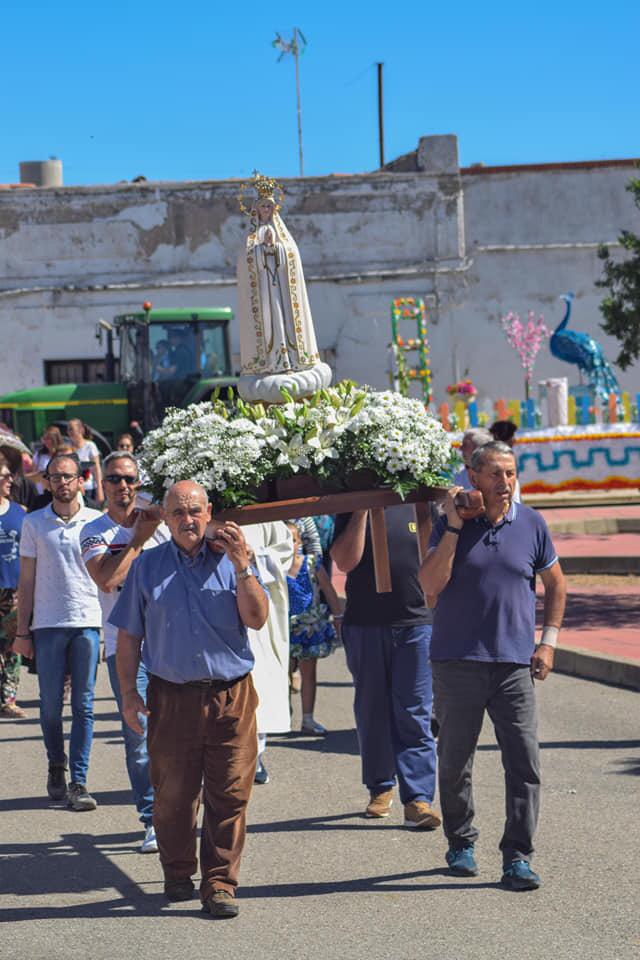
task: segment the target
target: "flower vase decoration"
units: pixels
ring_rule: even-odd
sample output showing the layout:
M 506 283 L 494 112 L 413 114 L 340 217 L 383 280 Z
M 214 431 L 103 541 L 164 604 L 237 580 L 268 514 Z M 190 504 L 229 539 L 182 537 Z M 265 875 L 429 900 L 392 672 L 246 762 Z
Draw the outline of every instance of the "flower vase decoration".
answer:
M 457 424 L 456 429 L 467 429 L 469 426 L 469 415 L 467 409 L 468 403 L 476 397 L 477 393 L 477 389 L 469 378 L 447 386 L 447 392 L 455 404 L 454 413 L 450 416 L 454 416 Z
M 446 389 L 448 394 L 453 397 L 457 401 L 461 401 L 466 404 L 472 400 L 477 394 L 477 389 L 470 378 L 453 384 L 448 385 Z
M 525 399 L 529 400 L 530 396 L 533 370 L 537 355 L 545 339 L 550 336 L 551 331 L 547 327 L 541 314 L 537 319 L 533 311 L 529 310 L 526 323 L 522 321 L 519 315 L 511 311 L 501 319 L 501 324 L 509 345 L 516 351 L 525 374 Z
M 284 389 L 281 404 L 268 406 L 230 397 L 226 405 L 218 397 L 211 402 L 194 404 L 185 410 L 169 410 L 162 426 L 146 435 L 141 448 L 141 463 L 155 497 L 159 499 L 171 484 L 182 479 L 195 479 L 206 487 L 216 511 L 271 498 L 264 485 L 300 476 L 310 479 L 327 492 L 357 488 L 386 487 L 404 496 L 422 486 L 440 486 L 452 460 L 451 441 L 439 422 L 425 411 L 424 404 L 391 391 L 377 392 L 347 380 L 332 388 L 324 388 L 309 397 L 296 399 Z

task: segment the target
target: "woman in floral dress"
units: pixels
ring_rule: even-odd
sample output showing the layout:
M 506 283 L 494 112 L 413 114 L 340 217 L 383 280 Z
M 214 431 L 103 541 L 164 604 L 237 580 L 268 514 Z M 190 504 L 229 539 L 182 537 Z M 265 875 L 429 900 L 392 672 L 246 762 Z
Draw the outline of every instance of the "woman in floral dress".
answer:
M 329 655 L 339 643 L 335 624 L 341 620 L 342 603 L 321 563 L 316 556 L 304 554 L 300 532 L 295 523 L 288 523 L 294 542 L 294 558 L 287 577 L 290 611 L 290 655 L 297 660 L 302 677 L 302 717 L 301 732 L 322 737 L 327 732 L 324 726 L 316 721 L 313 716 L 316 694 L 317 660 Z M 321 590 L 328 603 L 322 602 L 320 595 Z

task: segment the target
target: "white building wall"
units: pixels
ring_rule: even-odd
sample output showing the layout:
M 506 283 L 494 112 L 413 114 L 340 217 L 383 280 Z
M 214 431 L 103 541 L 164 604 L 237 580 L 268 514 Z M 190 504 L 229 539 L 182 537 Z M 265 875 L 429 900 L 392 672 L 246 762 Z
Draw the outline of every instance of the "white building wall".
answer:
M 602 269 L 595 253 L 599 241 L 614 241 L 623 226 L 640 232 L 640 218 L 624 188 L 634 170 L 630 167 L 597 167 L 583 169 L 458 172 L 455 137 L 423 138 L 413 163 L 423 169 L 287 181 L 284 217 L 302 253 L 319 344 L 335 362 L 336 374 L 384 387 L 387 383 L 390 299 L 402 295 L 424 296 L 430 308 L 429 328 L 436 400 L 444 399 L 447 382 L 468 372 L 485 398 L 522 396 L 521 370 L 501 331 L 498 319 L 509 310 L 542 312 L 551 327 L 563 316 L 558 296 L 572 288 L 576 294 L 572 327 L 603 339 L 598 308 L 602 293 L 593 286 Z M 101 356 L 94 332 L 96 320 L 134 309 L 149 298 L 156 307 L 235 306 L 235 264 L 248 225 L 237 209 L 238 182 L 118 185 L 107 187 L 44 189 L 0 193 L 0 328 L 5 346 L 0 363 L 0 391 L 42 384 L 45 360 Z M 536 378 L 567 373 L 577 383 L 577 373 L 552 358 L 544 347 L 536 369 Z M 640 388 L 635 370 L 619 378 L 630 389 Z M 238 329 L 232 330 L 232 350 L 238 351 Z M 616 342 L 607 342 L 608 356 L 616 356 Z

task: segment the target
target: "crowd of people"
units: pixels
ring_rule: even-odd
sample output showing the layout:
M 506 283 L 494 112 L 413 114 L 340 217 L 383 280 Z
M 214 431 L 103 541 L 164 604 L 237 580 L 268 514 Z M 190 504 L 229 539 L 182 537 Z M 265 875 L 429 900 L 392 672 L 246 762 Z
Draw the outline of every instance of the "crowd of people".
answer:
M 366 798 L 363 814 L 372 819 L 388 818 L 397 788 L 406 828 L 431 831 L 443 827 L 447 842 L 446 862 L 453 875 L 472 876 L 478 872 L 471 768 L 485 712 L 493 722 L 505 772 L 506 820 L 501 844 L 505 888 L 535 890 L 541 881 L 531 866 L 540 787 L 534 682 L 549 675 L 564 609 L 565 589 L 562 573 L 543 517 L 520 502 L 511 427 L 467 431 L 462 442 L 463 471 L 456 475 L 441 506 L 431 508 L 430 536 L 417 523 L 412 505 L 385 508 L 392 591 L 377 593 L 369 511 L 240 527 L 214 518 L 206 491 L 193 480 L 171 485 L 161 506 L 139 499 L 140 471 L 131 434 L 124 434 L 103 462 L 83 423 L 72 420 L 66 438 L 56 426 L 47 427 L 31 462 L 18 468 L 0 459 L 0 680 L 2 717 L 18 721 L 27 715 L 18 702 L 21 657 L 39 677 L 41 727 L 47 759 L 47 796 L 78 812 L 95 810 L 98 804 L 88 787 L 94 717 L 92 699 L 101 655 L 121 717 L 126 767 L 142 831 L 140 851 L 159 854 L 169 901 L 191 899 L 198 865 L 197 818 L 201 808 L 200 892 L 203 908 L 215 917 L 236 917 L 238 880 L 251 787 L 269 783 L 266 760 L 267 736 L 291 731 L 292 696 L 301 696 L 301 735 L 325 737 L 327 730 L 314 716 L 318 662 L 343 644 L 354 687 L 354 712 Z M 535 577 L 544 587 L 544 624 L 540 644 L 535 645 Z M 66 678 L 71 688 L 71 730 L 66 748 L 62 724 Z M 346 575 L 346 600 L 338 595 L 331 575 L 336 568 Z M 482 494 L 479 508 L 458 495 L 471 488 Z

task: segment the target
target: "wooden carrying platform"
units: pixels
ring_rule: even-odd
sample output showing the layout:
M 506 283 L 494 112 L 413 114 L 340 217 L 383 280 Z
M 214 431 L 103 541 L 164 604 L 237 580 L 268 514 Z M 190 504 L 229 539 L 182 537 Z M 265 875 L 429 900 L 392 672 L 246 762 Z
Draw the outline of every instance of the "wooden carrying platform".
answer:
M 408 503 L 415 504 L 420 560 L 425 556 L 431 524 L 429 502 L 442 500 L 446 494 L 446 488 L 419 487 L 403 499 L 393 491 L 385 489 L 376 489 L 323 494 L 294 499 L 257 503 L 233 509 L 228 509 L 214 515 L 217 520 L 230 520 L 240 525 L 289 520 L 314 515 L 349 513 L 365 509 L 370 511 L 371 533 L 377 593 L 391 592 L 392 588 L 385 520 L 384 508 Z

